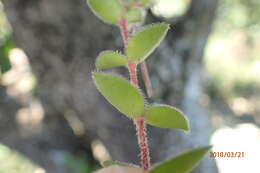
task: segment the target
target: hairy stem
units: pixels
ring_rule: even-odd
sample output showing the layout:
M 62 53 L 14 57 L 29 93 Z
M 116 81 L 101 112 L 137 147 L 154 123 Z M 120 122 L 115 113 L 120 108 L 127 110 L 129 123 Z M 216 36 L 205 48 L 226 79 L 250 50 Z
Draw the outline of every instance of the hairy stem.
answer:
M 137 135 L 139 148 L 141 156 L 141 162 L 142 166 L 145 171 L 149 169 L 150 167 L 150 160 L 149 151 L 148 142 L 146 134 L 146 126 L 145 121 L 143 117 L 138 118 L 134 119 L 134 122 L 136 126 Z M 130 76 L 130 80 L 132 85 L 138 88 L 138 84 L 137 71 L 136 72 L 137 67 L 137 63 L 135 62 L 129 62 L 128 64 L 128 68 Z M 126 49 L 128 42 L 129 36 L 127 24 L 127 20 L 124 18 L 123 18 L 119 21 L 119 25 L 124 44 L 125 49 Z
M 150 161 L 149 150 L 147 138 L 146 133 L 146 126 L 145 119 L 142 117 L 135 119 L 136 130 L 137 132 L 138 142 L 139 148 L 140 146 L 141 158 L 142 166 L 145 171 L 149 169 L 150 167 Z
M 137 70 L 137 63 L 133 62 L 129 62 L 128 64 L 128 68 L 130 76 L 130 81 L 133 86 L 138 87 L 138 83 L 137 72 L 136 68 Z
M 141 63 L 141 71 L 142 77 L 144 81 L 145 86 L 147 95 L 149 97 L 151 97 L 153 93 L 152 88 L 152 87 L 149 75 L 145 61 Z M 128 44 L 129 35 L 128 31 L 127 20 L 124 18 L 123 18 L 119 21 L 119 25 L 122 37 L 123 39 L 125 49 L 126 48 Z

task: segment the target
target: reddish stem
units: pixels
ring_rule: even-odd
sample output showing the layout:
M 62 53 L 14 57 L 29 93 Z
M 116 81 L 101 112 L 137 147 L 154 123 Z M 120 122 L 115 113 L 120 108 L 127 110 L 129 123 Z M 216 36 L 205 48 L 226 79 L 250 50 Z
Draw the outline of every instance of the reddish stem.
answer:
M 147 66 L 145 61 L 141 63 L 141 71 L 142 77 L 144 81 L 145 86 L 148 97 L 152 97 L 153 93 L 151 82 L 148 71 Z
M 141 161 L 143 169 L 146 171 L 150 168 L 150 160 L 148 143 L 146 133 L 146 126 L 145 121 L 143 117 L 141 117 L 134 119 L 134 120 L 136 127 L 138 142 L 141 155 Z M 124 43 L 124 47 L 126 48 L 128 43 L 129 35 L 128 30 L 127 21 L 125 18 L 121 18 L 119 22 L 119 25 L 121 33 Z M 138 82 L 137 73 L 136 68 L 137 70 L 137 63 L 135 62 L 129 62 L 128 65 L 128 69 L 129 71 L 131 84 L 136 87 L 138 87 Z
M 135 119 L 136 128 L 138 140 L 138 143 L 140 148 L 141 156 L 141 160 L 144 171 L 147 171 L 150 167 L 150 161 L 149 150 L 147 138 L 146 133 L 146 126 L 145 121 L 143 117 L 142 117 Z
M 138 82 L 137 73 L 136 68 L 137 70 L 137 63 L 133 62 L 129 62 L 128 65 L 128 69 L 129 71 L 131 84 L 136 87 L 138 87 Z
M 127 46 L 129 36 L 128 29 L 127 20 L 125 18 L 121 18 L 119 21 L 119 25 L 120 29 L 124 44 L 125 49 Z
M 145 84 L 146 90 L 148 97 L 151 97 L 153 93 L 150 79 L 146 64 L 147 63 L 143 62 L 141 64 L 142 79 L 143 78 Z M 121 18 L 119 21 L 119 25 L 120 29 L 124 44 L 125 49 L 126 48 L 128 44 L 129 35 L 128 28 L 127 20 L 125 18 Z M 134 73 L 131 73 L 130 69 L 129 70 L 130 74 L 130 78 L 131 78 L 131 74 L 132 74 Z M 136 72 L 134 72 L 135 74 L 136 77 Z M 137 85 L 139 84 L 135 85 L 135 86 L 139 86 Z M 129 65 L 128 64 L 128 69 L 129 67 Z M 135 77 L 132 78 L 135 79 Z
M 134 120 L 136 127 L 138 141 L 139 149 L 140 149 L 142 168 L 143 166 L 144 171 L 147 171 L 150 167 L 150 160 L 149 151 L 148 142 L 146 134 L 146 128 L 145 119 L 142 117 L 134 119 Z M 138 87 L 138 81 L 137 74 L 136 70 L 137 64 L 136 62 L 129 62 L 128 64 L 128 68 L 130 75 L 130 80 L 132 85 L 136 87 Z

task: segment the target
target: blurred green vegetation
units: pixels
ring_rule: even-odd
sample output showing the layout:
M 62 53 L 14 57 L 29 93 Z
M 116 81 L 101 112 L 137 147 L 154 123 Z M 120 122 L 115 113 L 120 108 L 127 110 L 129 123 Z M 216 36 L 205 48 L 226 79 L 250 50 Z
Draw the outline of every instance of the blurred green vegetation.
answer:
M 0 78 L 1 76 L 1 75 L 9 70 L 10 70 L 11 66 L 9 61 L 8 54 L 11 49 L 15 47 L 15 45 L 12 38 L 11 32 L 11 28 L 8 22 L 3 10 L 3 6 L 0 0 Z
M 220 0 L 215 24 L 206 49 L 206 54 L 204 59 L 208 73 L 207 86 L 209 94 L 213 97 L 220 96 L 224 99 L 231 100 L 237 97 L 248 97 L 254 95 L 258 91 L 260 91 L 260 47 L 260 24 L 259 20 L 260 16 L 260 0 Z
M 10 34 L 9 36 L 7 36 L 4 40 L 4 41 L 0 47 L 0 76 L 6 72 L 11 69 L 11 65 L 9 59 L 9 51 L 14 48 L 16 47 L 12 37 Z
M 74 155 L 68 153 L 66 156 L 65 161 L 65 165 L 76 173 L 89 173 L 100 168 L 100 165 L 98 165 L 92 161 L 91 160 L 86 154 L 82 154 Z
M 28 159 L 24 156 L 21 154 L 9 148 L 4 145 L 0 144 L 0 173 L 45 173 L 45 171 L 32 161 Z M 89 173 L 95 170 L 100 168 L 100 167 L 95 161 L 95 164 L 85 152 L 80 153 L 82 154 L 76 154 L 66 153 L 64 156 L 64 163 L 62 163 L 63 166 L 71 170 L 76 173 Z
M 27 158 L 5 146 L 0 144 L 0 162 L 1 164 L 0 169 L 0 173 L 32 173 L 40 166 L 38 166 L 31 161 L 27 159 Z

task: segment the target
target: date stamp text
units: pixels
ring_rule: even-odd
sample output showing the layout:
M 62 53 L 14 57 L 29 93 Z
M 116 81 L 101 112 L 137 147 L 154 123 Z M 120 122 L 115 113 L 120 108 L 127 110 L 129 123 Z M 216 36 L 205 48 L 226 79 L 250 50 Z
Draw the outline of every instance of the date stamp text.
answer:
M 210 152 L 210 157 L 213 158 L 243 158 L 245 157 L 245 153 L 243 152 Z

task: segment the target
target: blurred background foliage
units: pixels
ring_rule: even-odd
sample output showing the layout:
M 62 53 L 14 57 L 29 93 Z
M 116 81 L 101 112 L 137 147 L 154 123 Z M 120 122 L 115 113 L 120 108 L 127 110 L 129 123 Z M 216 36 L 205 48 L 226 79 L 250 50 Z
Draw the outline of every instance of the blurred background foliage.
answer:
M 218 101 L 227 105 L 231 109 L 229 113 L 240 116 L 252 116 L 250 120 L 254 121 L 259 125 L 259 116 L 260 81 L 259 77 L 260 73 L 260 24 L 259 20 L 260 14 L 260 1 L 256 0 L 221 0 L 218 7 L 217 16 L 213 30 L 208 42 L 206 49 L 204 60 L 207 72 L 207 93 L 212 101 Z M 219 108 L 216 110 L 224 110 Z
M 0 169 L 0 173 L 45 173 L 45 170 L 38 165 L 21 154 L 1 144 L 0 145 L 0 162 L 1 164 Z M 66 167 L 76 173 L 86 173 L 91 172 L 99 168 L 100 168 L 100 166 L 94 163 L 89 158 L 88 154 L 83 152 L 84 153 L 79 154 L 65 153 L 62 159 L 60 164 L 65 167 Z
M 203 104 L 210 107 L 210 113 L 212 116 L 212 121 L 215 129 L 228 125 L 233 125 L 237 123 L 249 122 L 259 127 L 260 121 L 260 36 L 260 0 L 220 0 L 216 16 L 216 20 L 205 51 L 204 63 L 206 68 L 205 79 L 206 89 L 205 96 L 202 100 Z M 3 145 L 0 145 L 0 173 L 44 173 L 44 171 L 32 162 L 19 154 Z M 0 67 L 1 71 L 0 78 L 1 83 L 1 75 L 11 69 L 9 58 L 9 54 L 12 49 L 16 47 L 12 35 L 12 30 L 7 20 L 0 0 Z M 164 17 L 173 17 L 182 15 L 187 9 L 190 0 L 157 0 L 158 5 L 153 8 L 153 12 Z M 81 173 L 89 172 L 98 167 L 90 162 L 87 155 L 75 155 L 68 153 L 65 158 L 65 164 L 76 172 Z
M 3 10 L 3 6 L 1 2 L 0 4 L 0 57 L 1 55 L 0 62 L 0 76 L 11 68 L 11 67 L 8 56 L 8 52 L 13 48 L 14 48 L 14 42 L 12 41 L 11 28 L 7 20 Z

